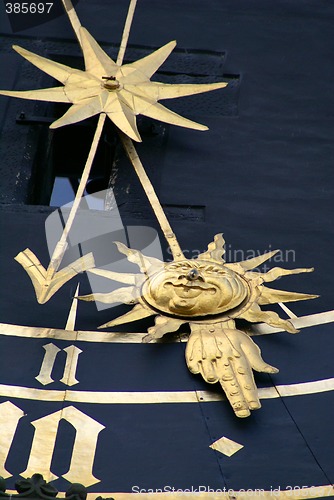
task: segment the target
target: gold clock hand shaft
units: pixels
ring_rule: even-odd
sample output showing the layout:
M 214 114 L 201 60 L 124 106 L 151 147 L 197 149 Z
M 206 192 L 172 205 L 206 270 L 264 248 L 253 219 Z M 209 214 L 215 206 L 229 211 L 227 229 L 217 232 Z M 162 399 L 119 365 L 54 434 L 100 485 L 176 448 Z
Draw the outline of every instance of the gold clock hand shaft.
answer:
M 137 0 L 130 0 L 130 3 L 124 28 L 121 42 L 117 59 L 116 64 L 120 66 L 122 65 L 127 45 L 131 27 L 135 10 L 137 2 Z
M 106 116 L 106 114 L 100 113 L 98 122 L 91 146 L 87 160 L 80 180 L 79 186 L 76 193 L 74 201 L 72 206 L 61 237 L 57 244 L 50 261 L 47 272 L 47 279 L 52 279 L 53 276 L 58 269 L 67 247 L 67 238 L 73 223 L 83 195 L 89 176 L 96 152 L 103 128 Z
M 78 17 L 71 0 L 62 0 L 63 5 L 65 9 L 67 15 L 71 23 L 73 29 L 79 42 L 80 46 L 81 46 L 81 40 L 79 31 L 81 26 L 81 23 Z
M 173 254 L 174 260 L 180 260 L 184 259 L 184 255 L 174 234 L 150 180 L 148 177 L 131 139 L 121 132 L 119 133 L 126 152 L 137 174 L 150 203 Z M 74 218 L 84 190 L 79 186 L 77 194 L 68 220 L 61 239 L 58 244 L 51 260 L 49 268 L 51 273 L 55 272 L 53 269 L 57 270 L 66 249 L 66 239 Z M 131 0 L 129 5 L 116 64 L 120 66 L 122 65 L 129 37 L 131 27 L 135 11 L 137 0 Z M 71 0 L 62 0 L 65 9 L 80 44 L 81 44 L 80 35 L 79 31 L 81 24 L 73 6 Z M 88 182 L 84 178 L 86 166 L 80 182 Z
M 77 192 L 62 234 L 56 246 L 47 269 L 45 269 L 35 255 L 28 249 L 18 254 L 15 258 L 23 267 L 28 273 L 32 280 L 38 302 L 42 304 L 48 301 L 59 289 L 65 283 L 79 272 L 86 271 L 94 266 L 94 257 L 90 254 L 80 258 L 69 266 L 57 272 L 67 248 L 68 247 L 67 238 L 73 223 L 88 180 L 91 169 L 101 135 L 106 116 L 106 113 L 100 113 L 98 122 L 86 163 L 82 174 Z
M 174 260 L 182 260 L 185 258 L 174 233 L 173 232 L 168 220 L 158 198 L 151 182 L 147 174 L 135 148 L 132 140 L 122 132 L 119 132 L 123 146 L 133 166 L 145 192 L 166 239 L 169 244 Z

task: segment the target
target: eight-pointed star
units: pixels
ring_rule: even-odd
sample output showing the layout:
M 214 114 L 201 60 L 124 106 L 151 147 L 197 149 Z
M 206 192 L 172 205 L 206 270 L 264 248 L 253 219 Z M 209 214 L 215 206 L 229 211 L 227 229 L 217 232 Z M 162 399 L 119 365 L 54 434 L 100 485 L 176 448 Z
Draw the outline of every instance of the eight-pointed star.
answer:
M 141 141 L 136 122 L 136 115 L 141 114 L 168 123 L 198 130 L 206 130 L 207 127 L 180 116 L 158 103 L 159 99 L 166 99 L 180 97 L 209 91 L 225 87 L 228 83 L 196 84 L 165 84 L 149 81 L 152 76 L 164 62 L 176 45 L 174 41 L 167 44 L 144 58 L 129 64 L 119 66 L 105 53 L 96 41 L 85 28 L 80 27 L 80 36 L 85 64 L 85 71 L 78 70 L 42 57 L 17 46 L 13 47 L 20 55 L 64 85 L 60 87 L 26 91 L 0 91 L 1 95 L 44 101 L 72 103 L 68 111 L 59 119 L 52 123 L 51 129 L 78 122 L 100 113 L 106 113 L 113 123 L 123 132 L 131 138 L 137 141 Z

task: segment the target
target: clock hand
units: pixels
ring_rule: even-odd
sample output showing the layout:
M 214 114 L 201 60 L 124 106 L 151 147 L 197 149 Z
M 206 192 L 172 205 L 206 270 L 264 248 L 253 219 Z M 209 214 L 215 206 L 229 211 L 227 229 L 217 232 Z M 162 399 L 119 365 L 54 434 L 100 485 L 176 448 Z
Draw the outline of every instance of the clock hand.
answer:
M 183 254 L 162 207 L 140 159 L 134 146 L 133 141 L 128 137 L 124 133 L 120 132 L 120 137 L 124 148 L 137 174 L 154 212 L 159 222 L 161 228 L 170 246 L 173 256 L 175 260 L 180 260 L 184 258 Z M 116 63 L 119 67 L 122 65 L 129 37 L 131 26 L 136 8 L 137 0 L 130 0 L 130 4 L 128 10 Z M 81 45 L 80 34 L 80 28 L 81 24 L 73 6 L 71 0 L 62 0 L 65 9 L 74 30 Z
M 168 220 L 149 178 L 138 155 L 133 142 L 130 138 L 123 133 L 119 132 L 122 143 L 146 194 L 153 210 L 171 250 L 174 260 L 182 260 L 185 258 L 174 233 L 173 232 Z
M 85 271 L 94 266 L 94 260 L 91 254 L 84 256 L 60 271 L 58 270 L 68 245 L 67 238 L 75 217 L 86 185 L 102 131 L 106 114 L 127 139 L 122 141 L 140 179 L 171 249 L 175 260 L 183 259 L 183 255 L 152 186 L 138 157 L 130 138 L 141 141 L 136 124 L 136 116 L 140 114 L 171 124 L 199 130 L 207 130 L 206 126 L 196 123 L 169 110 L 160 104 L 158 100 L 174 98 L 215 90 L 227 86 L 225 82 L 206 84 L 165 84 L 151 81 L 151 78 L 169 55 L 175 46 L 175 42 L 171 42 L 145 57 L 130 64 L 118 65 L 107 55 L 90 34 L 82 27 L 70 0 L 62 0 L 71 23 L 82 48 L 85 64 L 84 71 L 61 64 L 32 53 L 19 47 L 13 47 L 19 54 L 36 66 L 63 84 L 62 86 L 45 89 L 22 91 L 0 91 L 4 95 L 34 100 L 69 103 L 73 104 L 63 116 L 51 124 L 51 129 L 79 122 L 85 119 L 100 114 L 99 120 L 93 141 L 76 196 L 62 235 L 55 248 L 49 265 L 46 270 L 31 250 L 27 249 L 17 255 L 16 259 L 24 268 L 31 278 L 39 304 L 47 302 L 65 283 L 79 272 Z M 122 63 L 136 4 L 136 0 L 131 0 L 117 61 Z
M 59 267 L 68 246 L 67 239 L 81 201 L 89 176 L 90 172 L 104 124 L 106 115 L 101 113 L 88 157 L 80 181 L 78 189 L 61 237 L 56 246 L 46 270 L 31 250 L 27 249 L 17 255 L 14 259 L 20 263 L 30 276 L 35 289 L 37 301 L 42 304 L 48 301 L 61 287 L 64 284 L 77 274 L 92 268 L 95 264 L 92 254 L 85 255 L 65 268 L 58 272 Z
M 67 15 L 71 23 L 73 29 L 79 42 L 80 46 L 82 46 L 81 42 L 80 33 L 81 22 L 80 21 L 75 10 L 71 0 L 62 0 L 63 5 Z
M 120 66 L 122 65 L 126 49 L 132 23 L 135 10 L 137 2 L 137 0 L 130 0 L 130 3 L 124 28 L 121 42 L 117 59 L 116 64 Z
M 103 112 L 99 115 L 99 119 L 93 139 L 90 151 L 82 174 L 77 192 L 61 237 L 57 244 L 51 259 L 47 272 L 47 278 L 51 279 L 57 271 L 60 265 L 62 259 L 67 248 L 67 238 L 73 223 L 82 198 L 84 193 L 85 188 L 89 178 L 89 176 L 103 128 L 106 116 Z

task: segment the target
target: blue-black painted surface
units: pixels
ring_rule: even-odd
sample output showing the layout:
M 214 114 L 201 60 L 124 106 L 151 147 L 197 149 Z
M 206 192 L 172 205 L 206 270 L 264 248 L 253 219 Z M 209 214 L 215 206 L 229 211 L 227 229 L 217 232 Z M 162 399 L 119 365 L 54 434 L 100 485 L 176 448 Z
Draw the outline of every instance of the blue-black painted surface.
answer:
M 272 260 L 269 267 L 316 267 L 315 273 L 284 278 L 269 286 L 322 295 L 318 300 L 291 304 L 291 309 L 300 316 L 332 309 L 333 241 L 333 114 L 333 29 L 334 3 L 326 1 L 213 0 L 209 2 L 172 0 L 168 2 L 139 2 L 130 42 L 154 48 L 176 38 L 181 49 L 214 50 L 221 55 L 221 77 L 234 78 L 233 112 L 227 113 L 222 91 L 215 93 L 208 107 L 206 99 L 193 101 L 189 117 L 207 124 L 211 131 L 203 133 L 169 127 L 157 149 L 151 148 L 152 140 L 138 147 L 164 205 L 200 208 L 200 217 L 189 219 L 186 211 L 171 222 L 187 258 L 204 250 L 216 232 L 225 232 L 227 260 L 232 261 L 281 247 L 281 260 Z M 2 397 L 1 403 L 9 400 L 23 411 L 5 466 L 13 474 L 12 485 L 27 465 L 34 429 L 30 422 L 72 405 L 106 427 L 99 435 L 93 473 L 101 482 L 89 488 L 95 492 L 131 491 L 134 486 L 142 489 L 171 487 L 185 489 L 193 487 L 281 489 L 333 483 L 333 391 L 317 394 L 262 400 L 262 408 L 247 419 L 237 419 L 226 400 L 212 403 L 125 405 L 49 402 Z M 1 384 L 65 391 L 66 386 L 60 382 L 65 362 L 64 350 L 59 353 L 52 375 L 55 381 L 44 388 L 36 379 L 47 343 L 51 341 L 61 349 L 73 344 L 81 349 L 77 372 L 79 383 L 70 389 L 80 391 L 154 391 L 218 389 L 189 374 L 184 361 L 184 344 L 149 345 L 103 344 L 1 336 Z M 1 168 L 6 206 L 1 206 L 1 321 L 20 325 L 64 328 L 77 280 L 70 281 L 45 306 L 37 304 L 30 281 L 13 257 L 29 246 L 46 266 L 49 260 L 43 226 L 51 208 L 10 205 L 13 199 L 24 204 L 26 184 L 3 163 Z M 300 335 L 278 334 L 255 337 L 265 360 L 281 369 L 279 375 L 255 375 L 259 388 L 333 378 L 333 326 L 329 324 L 302 329 Z M 102 42 L 119 43 L 128 2 L 79 1 L 78 12 L 85 26 Z M 40 108 L 1 98 L 0 113 L 2 151 L 17 165 L 27 184 L 34 173 L 28 170 L 24 146 L 29 143 L 27 130 L 15 124 L 16 113 L 23 109 L 40 113 Z M 129 192 L 124 192 L 123 185 L 115 185 L 124 225 L 157 227 L 135 176 L 122 159 L 120 165 L 127 169 L 120 179 L 129 183 Z M 63 40 L 75 39 L 63 17 L 16 34 L 13 41 L 42 54 L 42 41 L 53 42 L 51 53 L 62 53 Z M 15 56 L 0 51 L 1 60 L 10 67 L 1 77 L 1 88 L 27 88 L 32 80 L 38 89 L 43 81 L 39 71 L 31 70 Z M 51 470 L 60 477 L 68 470 L 76 432 L 64 419 L 60 422 Z M 94 330 L 127 307 L 97 311 L 94 304 L 79 303 L 77 329 Z M 208 445 L 223 435 L 244 445 L 231 459 L 210 449 Z M 0 29 L 7 39 L 14 35 L 8 18 L 1 10 Z M 184 60 L 186 76 L 199 74 L 191 57 Z M 130 331 L 146 331 L 152 319 L 129 325 Z M 80 275 L 81 293 L 89 293 L 89 281 Z M 67 482 L 61 478 L 54 482 L 61 491 L 67 489 Z M 69 51 L 79 55 L 78 48 L 72 44 Z M 217 78 L 217 70 L 205 72 Z M 105 248 L 111 247 L 111 242 L 105 239 Z M 139 210 L 132 210 L 134 199 Z M 90 214 L 92 225 L 97 214 Z M 127 325 L 116 329 L 127 332 Z

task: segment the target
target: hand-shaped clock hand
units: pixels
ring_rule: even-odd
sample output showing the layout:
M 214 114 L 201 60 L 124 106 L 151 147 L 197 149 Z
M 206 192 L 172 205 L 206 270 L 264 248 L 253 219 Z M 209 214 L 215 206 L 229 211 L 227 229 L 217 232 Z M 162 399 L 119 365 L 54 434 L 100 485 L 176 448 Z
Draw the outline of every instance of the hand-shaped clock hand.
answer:
M 185 356 L 188 368 L 194 374 L 200 373 L 206 382 L 213 384 L 219 381 L 237 417 L 246 417 L 250 415 L 250 411 L 261 407 L 252 370 L 268 373 L 278 373 L 278 369 L 264 362 L 259 347 L 252 341 L 250 337 L 240 330 L 228 328 L 222 323 L 217 323 L 213 325 L 191 325 L 191 334 L 187 344 Z

